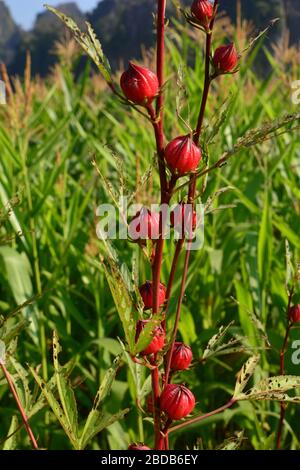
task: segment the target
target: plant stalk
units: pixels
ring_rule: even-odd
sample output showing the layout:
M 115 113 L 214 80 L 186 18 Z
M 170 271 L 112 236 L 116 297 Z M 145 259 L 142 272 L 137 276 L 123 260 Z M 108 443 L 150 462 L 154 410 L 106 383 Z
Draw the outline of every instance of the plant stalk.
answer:
M 3 363 L 0 363 L 0 366 L 3 372 L 8 384 L 15 401 L 19 410 L 26 430 L 33 447 L 36 450 L 38 450 L 38 445 L 32 430 L 29 424 L 29 421 L 25 411 L 21 403 L 14 385 L 10 375 L 8 371 Z

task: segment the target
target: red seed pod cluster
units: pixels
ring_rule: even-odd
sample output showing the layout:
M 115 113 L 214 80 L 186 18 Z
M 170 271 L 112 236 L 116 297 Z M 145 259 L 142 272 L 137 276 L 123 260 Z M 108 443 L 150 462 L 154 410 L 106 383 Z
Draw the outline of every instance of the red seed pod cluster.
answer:
M 181 201 L 172 211 L 170 215 L 170 221 L 171 227 L 181 235 L 190 234 L 191 230 L 195 230 L 197 223 L 197 215 L 195 209 L 194 211 L 191 204 L 187 204 Z
M 141 449 L 141 451 L 152 450 L 149 447 L 143 444 L 135 443 L 129 445 L 128 450 L 140 451 Z
M 208 0 L 194 0 L 191 9 L 192 16 L 194 16 L 202 26 L 206 29 L 208 29 L 214 14 L 214 9 L 212 3 Z
M 213 59 L 213 63 L 217 73 L 225 73 L 232 72 L 236 67 L 238 63 L 238 54 L 236 48 L 234 44 L 227 45 L 223 45 L 217 48 L 214 54 Z
M 192 392 L 186 387 L 182 385 L 178 384 L 168 384 L 165 388 L 161 395 L 160 400 L 160 409 L 166 413 L 171 420 L 177 420 L 181 419 L 185 417 L 192 412 L 195 406 L 195 398 Z
M 190 347 L 181 342 L 175 342 L 172 355 L 171 362 L 171 369 L 174 370 L 184 370 L 188 369 L 191 363 L 193 355 Z
M 128 226 L 128 231 L 129 235 L 132 240 L 144 240 L 148 239 L 153 240 L 157 240 L 159 237 L 159 224 L 160 218 L 159 213 L 152 212 L 146 208 L 142 208 L 131 221 Z
M 150 103 L 155 97 L 158 93 L 159 89 L 159 84 L 158 79 L 155 73 L 146 68 L 137 65 L 130 62 L 129 67 L 121 76 L 120 84 L 126 98 L 136 104 L 141 105 L 146 105 Z
M 165 344 L 165 334 L 164 330 L 161 326 L 157 326 L 152 333 L 153 337 L 152 341 L 151 342 L 147 348 L 140 353 L 143 356 L 154 354 L 162 350 Z M 137 323 L 136 334 L 136 343 L 142 331 L 149 321 L 150 320 L 141 320 Z
M 197 147 L 189 135 L 180 136 L 171 141 L 167 146 L 165 150 L 165 159 L 168 165 L 172 172 L 180 176 L 184 175 L 191 172 L 195 171 L 202 157 L 201 151 L 199 147 Z
M 142 298 L 144 304 L 144 308 L 147 309 L 153 308 L 153 283 L 150 281 L 146 281 L 139 289 L 140 294 Z M 163 305 L 165 301 L 166 293 L 166 287 L 161 282 L 159 285 L 158 301 L 159 307 Z
M 289 318 L 290 322 L 295 323 L 296 323 L 300 322 L 300 304 L 297 304 L 290 307 L 289 312 Z

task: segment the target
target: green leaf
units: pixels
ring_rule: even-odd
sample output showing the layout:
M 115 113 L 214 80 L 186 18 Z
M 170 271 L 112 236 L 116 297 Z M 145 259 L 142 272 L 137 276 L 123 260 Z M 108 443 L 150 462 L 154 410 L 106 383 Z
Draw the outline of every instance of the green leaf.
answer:
M 244 431 L 239 431 L 241 432 L 238 432 L 236 437 L 229 438 L 224 441 L 221 447 L 218 448 L 218 450 L 236 450 L 240 448 L 244 439 Z
M 131 354 L 135 354 L 136 350 L 135 338 L 136 332 L 136 324 L 139 318 L 138 311 L 142 316 L 142 308 L 136 295 L 136 290 L 131 284 L 129 273 L 125 265 L 121 265 L 111 245 L 108 240 L 103 240 L 103 246 L 105 249 L 105 254 L 101 258 L 104 270 L 120 319 L 122 323 L 127 343 Z
M 84 428 L 84 432 L 81 437 L 80 442 L 80 448 L 81 450 L 85 449 L 89 442 L 100 432 L 117 421 L 121 420 L 129 411 L 129 409 L 125 409 L 113 415 L 109 416 L 105 416 L 97 410 L 93 409 L 90 413 L 88 417 L 89 422 L 87 427 Z
M 77 440 L 78 434 L 78 416 L 77 405 L 75 397 L 74 392 L 71 386 L 67 381 L 63 373 L 61 365 L 59 363 L 58 356 L 62 349 L 59 343 L 58 336 L 56 330 L 53 333 L 53 358 L 57 388 L 59 394 L 60 402 L 64 412 L 66 420 L 70 429 L 71 429 Z
M 11 420 L 11 422 L 7 435 L 8 438 L 6 439 L 4 444 L 2 450 L 16 450 L 17 448 L 17 431 L 19 426 L 18 423 L 18 419 L 16 415 L 14 415 Z
M 300 396 L 292 397 L 284 393 L 294 389 L 300 388 L 300 376 L 283 375 L 281 376 L 276 376 L 268 378 L 262 380 L 257 384 L 245 393 L 238 393 L 235 397 L 235 399 L 240 400 L 272 400 L 285 401 L 295 403 L 300 403 Z
M 95 398 L 94 402 L 93 407 L 88 416 L 81 435 L 80 440 L 80 449 L 84 449 L 92 438 L 102 430 L 114 422 L 122 418 L 129 410 L 124 410 L 117 414 L 109 417 L 105 417 L 101 409 L 99 409 L 103 401 L 107 396 L 110 392 L 117 372 L 119 368 L 121 361 L 122 355 L 119 355 L 114 361 L 111 368 L 107 371 L 105 375 L 98 391 Z
M 56 15 L 66 26 L 71 32 L 75 39 L 86 53 L 93 61 L 108 84 L 112 84 L 112 80 L 111 76 L 109 63 L 103 52 L 100 42 L 97 38 L 95 34 L 91 25 L 87 22 L 86 22 L 88 33 L 82 32 L 74 20 L 58 10 L 48 5 L 44 5 L 48 10 Z
M 269 201 L 269 192 L 267 187 L 265 191 L 263 214 L 260 226 L 258 242 L 258 270 L 261 286 L 264 287 L 268 281 L 270 271 L 272 256 L 272 228 L 271 207 Z
M 55 416 L 61 425 L 64 431 L 68 437 L 74 449 L 79 450 L 79 444 L 75 435 L 66 417 L 62 408 L 59 403 L 56 399 L 50 388 L 39 376 L 31 366 L 30 370 L 34 378 L 41 389 L 43 394 L 45 397 Z
M 259 361 L 260 357 L 259 355 L 256 355 L 249 358 L 240 371 L 236 382 L 235 389 L 233 397 L 236 400 L 238 400 L 246 386 L 253 374 Z

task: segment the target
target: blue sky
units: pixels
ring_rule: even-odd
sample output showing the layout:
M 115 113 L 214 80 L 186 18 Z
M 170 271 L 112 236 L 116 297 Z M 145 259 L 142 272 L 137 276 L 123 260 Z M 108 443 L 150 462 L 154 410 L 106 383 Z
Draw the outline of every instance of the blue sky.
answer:
M 34 21 L 36 14 L 43 11 L 43 4 L 47 3 L 51 5 L 56 5 L 60 3 L 65 3 L 69 0 L 3 0 L 10 9 L 16 22 L 20 25 L 27 29 L 31 27 Z M 75 0 L 79 7 L 84 11 L 89 10 L 96 6 L 99 0 Z

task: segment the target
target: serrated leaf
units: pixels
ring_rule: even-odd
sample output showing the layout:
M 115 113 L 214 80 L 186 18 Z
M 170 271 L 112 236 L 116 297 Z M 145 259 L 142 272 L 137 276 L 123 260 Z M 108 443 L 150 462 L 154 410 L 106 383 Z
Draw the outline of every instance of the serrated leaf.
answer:
M 257 384 L 245 393 L 240 393 L 235 396 L 235 399 L 240 400 L 274 400 L 291 402 L 296 403 L 300 403 L 300 397 L 291 397 L 285 394 L 285 392 L 299 388 L 300 388 L 300 376 L 284 375 L 280 376 L 277 376 L 264 379 Z
M 117 421 L 121 420 L 130 410 L 127 408 L 113 415 L 109 416 L 105 416 L 97 410 L 92 410 L 89 415 L 88 420 L 89 418 L 89 426 L 85 430 L 80 440 L 80 448 L 81 450 L 85 449 L 88 444 L 97 434 Z
M 111 367 L 106 372 L 100 386 L 95 398 L 93 406 L 93 409 L 98 409 L 101 404 L 110 392 L 115 378 L 118 370 L 120 366 L 122 358 L 122 354 L 121 354 L 115 358 Z
M 65 417 L 69 427 L 72 431 L 76 439 L 78 438 L 78 413 L 76 399 L 72 388 L 63 374 L 61 365 L 59 363 L 58 356 L 62 349 L 59 342 L 58 336 L 56 331 L 53 331 L 53 358 L 57 388 L 59 394 L 60 402 L 64 412 Z
M 39 412 L 46 405 L 47 401 L 44 394 L 41 392 L 40 396 L 36 399 L 34 404 L 28 414 L 28 418 L 30 418 Z M 76 359 L 72 359 L 66 364 L 61 368 L 61 373 L 65 378 L 69 377 L 69 376 L 73 369 L 75 365 Z M 56 377 L 55 373 L 50 379 L 47 384 L 49 390 L 53 393 L 55 393 L 57 389 Z
M 79 444 L 75 435 L 72 428 L 71 428 L 62 408 L 57 400 L 48 386 L 39 376 L 31 366 L 30 370 L 35 380 L 39 386 L 55 416 L 61 425 L 64 431 L 68 437 L 73 447 L 77 450 L 79 449 Z
M 138 340 L 135 345 L 132 354 L 134 355 L 142 351 L 148 347 L 153 339 L 153 332 L 156 327 L 160 325 L 163 318 L 162 314 L 157 314 L 150 318 L 145 326 L 142 330 L 139 336 Z
M 236 450 L 240 448 L 244 439 L 244 431 L 239 431 L 236 437 L 229 438 L 225 440 L 221 447 L 218 448 L 218 450 Z
M 251 357 L 250 357 L 247 361 L 243 366 L 238 375 L 238 376 L 233 397 L 235 399 L 239 399 L 236 397 L 240 396 L 254 372 L 259 361 L 260 357 L 259 355 L 255 355 Z
M 13 366 L 16 372 L 19 379 L 22 383 L 23 388 L 22 395 L 24 397 L 23 401 L 24 401 L 23 405 L 27 414 L 30 410 L 32 405 L 32 395 L 30 390 L 28 377 L 28 373 L 19 362 L 16 361 L 13 356 L 10 356 L 10 362 Z M 15 387 L 16 385 L 16 380 L 14 376 L 11 377 L 14 381 Z
M 99 409 L 103 401 L 107 396 L 110 392 L 117 372 L 121 362 L 122 355 L 119 355 L 114 361 L 111 368 L 107 371 L 103 379 L 94 401 L 92 410 L 90 412 L 86 420 L 80 439 L 80 448 L 83 449 L 85 448 L 90 440 L 103 429 L 109 425 L 107 423 L 110 418 L 114 418 L 110 424 L 111 424 L 119 419 L 119 415 L 123 417 L 126 411 L 128 410 L 124 410 L 121 414 L 114 415 L 110 417 L 105 418 L 103 413 L 101 409 Z
M 218 333 L 213 336 L 209 341 L 206 347 L 202 356 L 202 360 L 204 360 L 214 354 L 216 347 L 224 338 L 229 328 L 232 326 L 233 322 L 232 322 L 226 326 L 227 327 L 221 326 L 219 329 Z
M 130 286 L 130 275 L 125 275 L 124 270 L 128 271 L 125 267 L 125 265 L 121 266 L 113 249 L 108 240 L 103 240 L 103 246 L 105 249 L 105 255 L 101 257 L 106 278 L 110 288 L 118 314 L 122 323 L 126 339 L 130 352 L 134 354 L 136 347 L 135 342 L 136 328 L 136 324 L 139 318 L 139 314 L 142 315 L 142 309 L 136 294 L 135 288 Z
M 11 420 L 11 422 L 7 435 L 8 438 L 6 439 L 5 440 L 2 450 L 9 450 L 9 451 L 18 449 L 17 448 L 17 431 L 19 426 L 18 421 L 18 419 L 16 415 L 14 415 Z
M 91 25 L 87 22 L 86 22 L 88 33 L 82 32 L 74 20 L 66 15 L 55 8 L 48 5 L 44 5 L 47 9 L 58 17 L 66 26 L 70 30 L 72 34 L 75 39 L 86 53 L 93 61 L 108 84 L 112 84 L 112 80 L 111 76 L 109 63 L 107 59 L 104 55 L 100 42 L 97 38 L 95 34 Z

